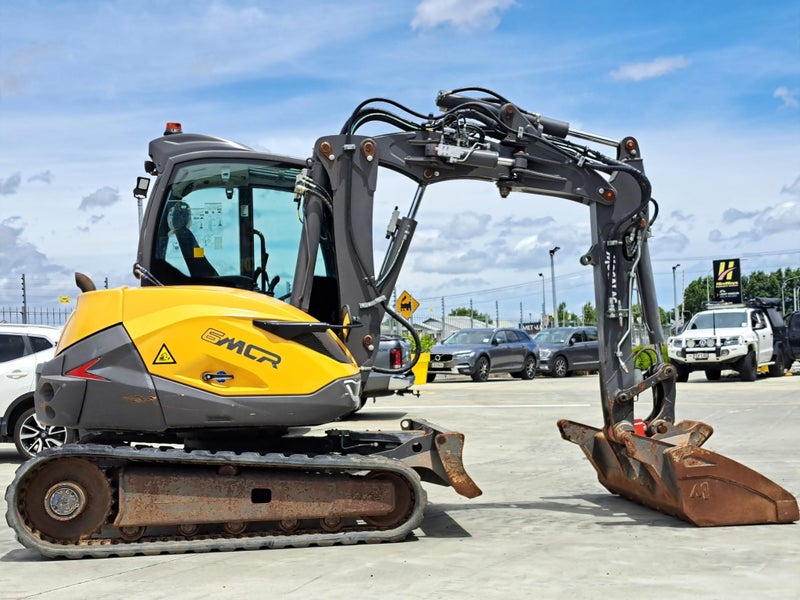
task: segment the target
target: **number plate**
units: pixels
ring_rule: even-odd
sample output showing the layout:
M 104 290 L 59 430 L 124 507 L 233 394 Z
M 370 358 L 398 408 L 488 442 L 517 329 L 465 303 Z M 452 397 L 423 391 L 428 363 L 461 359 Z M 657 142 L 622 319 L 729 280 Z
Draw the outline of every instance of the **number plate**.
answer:
M 708 359 L 709 354 L 704 352 L 702 353 L 696 353 L 692 354 L 692 357 L 697 360 L 701 360 Z
M 443 368 L 444 366 L 443 362 L 439 362 L 433 361 L 429 363 L 430 368 Z

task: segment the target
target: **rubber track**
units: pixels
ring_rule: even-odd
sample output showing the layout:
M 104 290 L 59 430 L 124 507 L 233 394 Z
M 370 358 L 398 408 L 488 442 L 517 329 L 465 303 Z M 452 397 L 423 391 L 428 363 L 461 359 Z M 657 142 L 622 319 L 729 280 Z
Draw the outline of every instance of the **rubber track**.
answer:
M 17 539 L 23 546 L 34 549 L 46 557 L 79 558 L 192 553 L 275 548 L 341 545 L 402 541 L 421 523 L 427 497 L 416 472 L 401 461 L 380 456 L 273 454 L 197 451 L 188 452 L 180 449 L 147 447 L 137 448 L 94 445 L 68 445 L 60 448 L 44 452 L 25 462 L 17 469 L 14 480 L 6 491 L 7 512 L 6 521 L 15 532 Z M 404 477 L 413 490 L 415 503 L 405 522 L 393 529 L 346 531 L 331 533 L 319 531 L 265 535 L 244 533 L 239 536 L 224 534 L 201 535 L 190 540 L 182 537 L 129 542 L 116 538 L 93 538 L 74 545 L 55 543 L 42 538 L 26 524 L 17 507 L 18 489 L 25 476 L 49 461 L 68 457 L 84 458 L 102 464 L 108 462 L 183 465 L 223 465 L 292 468 L 307 470 L 375 471 L 380 470 L 394 472 Z

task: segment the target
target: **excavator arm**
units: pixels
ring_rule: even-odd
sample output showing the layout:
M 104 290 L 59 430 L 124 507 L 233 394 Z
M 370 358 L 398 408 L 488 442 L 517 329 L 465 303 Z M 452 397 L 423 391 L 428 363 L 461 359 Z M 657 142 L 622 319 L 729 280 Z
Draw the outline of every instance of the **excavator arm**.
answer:
M 416 213 L 427 185 L 466 178 L 495 183 L 502 198 L 513 192 L 555 196 L 589 206 L 593 242 L 580 261 L 594 270 L 600 349 L 601 390 L 606 431 L 615 440 L 624 431 L 634 431 L 633 402 L 641 392 L 653 387 L 656 402 L 648 423 L 654 428 L 674 422 L 674 369 L 656 353 L 656 366 L 645 381 L 636 381 L 631 348 L 631 302 L 633 286 L 637 282 L 651 344 L 658 347 L 663 341 L 647 247 L 652 199 L 637 140 L 629 136 L 619 142 L 571 130 L 569 124 L 530 113 L 496 95 L 479 99 L 442 91 L 436 100 L 442 112 L 416 123 L 364 104 L 350 117 L 341 134 L 318 139 L 307 176 L 299 181 L 305 194 L 306 238 L 300 248 L 319 248 L 317 220 L 333 219 L 340 301 L 348 307 L 351 319 L 362 326 L 350 334 L 346 343 L 360 365 L 369 362 L 389 297 L 397 279 L 416 226 Z M 373 264 L 372 209 L 380 166 L 405 175 L 420 186 L 408 216 L 398 219 L 384 264 L 377 273 Z M 308 311 L 315 254 L 299 259 L 291 303 Z M 373 120 L 393 124 L 401 131 L 373 136 L 356 135 L 360 126 Z M 570 136 L 588 138 L 614 147 L 614 159 L 570 140 Z
M 626 137 L 618 141 L 574 130 L 567 123 L 528 112 L 489 90 L 474 88 L 439 93 L 437 115 L 421 115 L 385 99 L 367 100 L 355 110 L 338 135 L 324 136 L 316 142 L 308 168 L 298 179 L 296 191 L 304 200 L 305 224 L 290 303 L 308 312 L 315 286 L 313 267 L 324 221 L 333 226 L 339 299 L 347 332 L 346 345 L 364 372 L 369 370 L 384 313 L 391 312 L 387 299 L 395 285 L 417 224 L 416 215 L 426 187 L 443 181 L 470 179 L 494 183 L 503 199 L 513 191 L 564 198 L 589 206 L 592 240 L 580 263 L 593 269 L 598 320 L 602 429 L 564 420 L 557 423 L 563 437 L 579 445 L 597 472 L 599 481 L 612 492 L 699 525 L 790 522 L 798 519 L 797 501 L 787 491 L 749 468 L 700 447 L 714 430 L 704 423 L 689 421 L 675 423 L 676 369 L 662 359 L 662 333 L 648 246 L 650 228 L 658 212 L 636 138 Z M 373 262 L 372 217 L 375 192 L 381 166 L 401 174 L 419 184 L 407 216 L 397 219 L 390 231 L 391 242 L 381 268 L 376 272 Z M 650 366 L 641 377 L 634 368 L 631 334 L 633 288 L 638 291 L 649 342 Z M 644 419 L 634 419 L 634 403 L 649 389 L 653 407 Z M 359 128 L 374 121 L 390 125 L 394 131 L 378 135 L 358 135 Z M 613 158 L 575 140 L 613 147 Z M 405 112 L 402 116 L 375 105 L 388 104 Z M 464 92 L 485 94 L 477 99 Z

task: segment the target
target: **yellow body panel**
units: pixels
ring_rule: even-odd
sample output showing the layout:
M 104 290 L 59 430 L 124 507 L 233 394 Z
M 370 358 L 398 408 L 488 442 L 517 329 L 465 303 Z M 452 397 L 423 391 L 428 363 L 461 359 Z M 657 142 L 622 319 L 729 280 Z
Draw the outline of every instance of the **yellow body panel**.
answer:
M 359 370 L 354 360 L 340 340 L 329 331 L 324 334 L 330 336 L 349 359 L 348 363 L 340 362 L 296 342 L 281 338 L 254 326 L 252 321 L 257 319 L 294 322 L 308 322 L 316 320 L 291 305 L 256 292 L 209 286 L 176 286 L 164 287 L 124 288 L 83 293 L 78 300 L 77 309 L 66 326 L 59 345 L 59 351 L 97 331 L 122 322 L 149 372 L 154 375 L 220 395 L 282 395 L 309 394 L 340 378 L 358 376 Z M 211 377 L 218 372 L 225 375 L 219 378 Z
M 55 352 L 59 353 L 69 346 L 97 332 L 121 322 L 122 317 L 121 312 L 122 298 L 127 289 L 124 287 L 115 289 L 83 293 L 77 297 L 76 309 L 70 316 L 65 324 Z

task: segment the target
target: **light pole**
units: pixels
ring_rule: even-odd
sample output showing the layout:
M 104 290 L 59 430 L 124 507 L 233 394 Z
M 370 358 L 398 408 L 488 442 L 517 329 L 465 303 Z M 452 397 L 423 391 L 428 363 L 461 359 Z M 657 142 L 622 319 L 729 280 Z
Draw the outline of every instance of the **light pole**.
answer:
M 782 314 L 786 313 L 785 308 L 784 291 L 786 282 L 798 279 L 800 279 L 800 276 L 795 276 L 783 280 L 781 286 L 781 312 Z M 797 310 L 796 304 L 796 300 L 793 292 L 793 309 Z
M 545 322 L 547 317 L 546 312 L 546 300 L 545 281 L 543 273 L 539 273 L 539 275 L 542 279 L 542 306 L 541 321 L 540 325 L 543 329 L 545 326 Z
M 676 276 L 676 270 L 681 264 L 677 264 L 672 267 L 673 281 L 673 287 L 674 309 L 674 315 L 675 327 L 677 328 L 679 320 L 678 311 L 677 297 Z
M 558 307 L 556 295 L 556 290 L 554 268 L 554 254 L 561 248 L 557 246 L 549 251 L 551 268 L 552 292 L 553 299 L 554 313 L 554 322 L 556 327 L 559 327 Z

